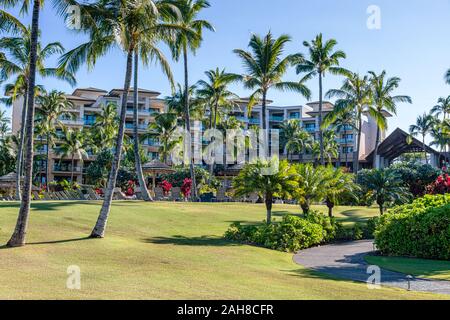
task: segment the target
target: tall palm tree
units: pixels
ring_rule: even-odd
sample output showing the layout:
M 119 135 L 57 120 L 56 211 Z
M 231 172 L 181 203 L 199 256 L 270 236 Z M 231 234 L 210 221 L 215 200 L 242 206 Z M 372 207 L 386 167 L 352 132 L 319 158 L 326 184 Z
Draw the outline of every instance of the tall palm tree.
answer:
M 262 129 L 265 130 L 264 142 L 267 146 L 269 135 L 268 136 L 266 116 L 267 96 L 270 89 L 275 89 L 283 91 L 291 91 L 299 93 L 309 100 L 311 94 L 309 89 L 305 86 L 303 82 L 295 82 L 283 81 L 283 77 L 286 73 L 289 67 L 292 66 L 302 58 L 300 55 L 289 55 L 283 57 L 284 50 L 286 45 L 292 39 L 287 35 L 282 35 L 278 38 L 274 38 L 271 32 L 262 38 L 256 34 L 252 36 L 249 43 L 249 47 L 251 51 L 247 51 L 239 49 L 233 51 L 241 58 L 246 73 L 242 76 L 242 80 L 246 89 L 255 90 L 251 95 L 248 104 L 248 113 L 250 114 L 252 109 L 260 100 L 262 104 Z
M 23 103 L 20 130 L 20 140 L 18 148 L 17 167 L 16 173 L 17 177 L 16 182 L 16 197 L 19 201 L 21 197 L 20 182 L 22 174 L 23 148 L 25 141 L 25 135 L 27 108 L 28 80 L 30 73 L 30 66 L 29 59 L 31 47 L 31 29 L 25 28 L 19 36 L 5 37 L 0 40 L 0 49 L 7 53 L 7 54 L 0 58 L 0 78 L 5 79 L 14 78 L 13 82 L 5 85 L 5 95 L 10 96 L 2 101 L 8 105 L 12 105 L 14 101 L 20 97 L 23 99 Z M 48 44 L 43 47 L 40 42 L 37 43 L 36 64 L 36 69 L 38 74 L 42 77 L 54 77 L 68 82 L 72 85 L 75 85 L 76 81 L 74 76 L 68 72 L 55 68 L 50 68 L 45 66 L 46 60 L 57 54 L 62 54 L 65 48 L 58 42 L 53 42 Z M 35 85 L 35 97 L 45 91 L 42 86 Z
M 346 133 L 350 127 L 353 132 L 356 128 L 355 117 L 355 110 L 348 108 L 349 109 L 336 110 L 326 115 L 323 122 L 323 126 L 326 127 L 332 126 L 332 130 L 335 130 L 336 134 L 344 133 L 344 143 L 347 147 L 348 143 L 348 139 Z M 348 152 L 345 152 L 345 167 L 348 168 Z M 341 161 L 341 156 L 339 151 L 338 160 L 338 167 L 340 167 Z M 341 150 L 340 145 L 338 149 Z
M 165 102 L 168 107 L 168 112 L 176 114 L 178 118 L 177 123 L 185 128 L 186 128 L 185 97 L 185 93 L 183 87 L 178 83 L 174 93 L 170 96 L 165 97 Z M 197 85 L 193 85 L 189 87 L 189 116 L 191 120 L 202 120 L 205 114 L 204 105 L 196 95 L 197 91 Z
M 125 128 L 126 111 L 131 83 L 133 59 L 135 50 L 148 51 L 151 46 L 153 54 L 157 55 L 159 51 L 154 46 L 155 41 L 167 39 L 173 31 L 181 28 L 172 24 L 161 22 L 163 18 L 167 18 L 172 15 L 176 15 L 177 11 L 170 1 L 131 0 L 101 0 L 92 4 L 79 4 L 83 15 L 81 30 L 89 33 L 90 38 L 88 42 L 81 45 L 65 54 L 61 60 L 60 67 L 74 72 L 85 62 L 90 66 L 94 65 L 98 58 L 106 54 L 111 48 L 118 46 L 127 56 L 120 114 L 120 121 L 118 133 L 116 139 L 114 156 L 103 203 L 97 222 L 91 233 L 91 238 L 104 238 L 106 226 L 109 215 L 121 159 Z M 169 70 L 163 67 L 164 72 L 169 75 Z M 150 57 L 144 54 L 143 58 Z
M 424 159 L 428 165 L 428 158 L 427 156 L 425 140 L 427 135 L 432 131 L 434 123 L 434 120 L 432 115 L 424 113 L 423 115 L 418 117 L 416 121 L 416 124 L 411 125 L 409 129 L 411 135 L 415 137 L 419 135 L 422 137 L 422 143 L 424 155 Z
M 189 134 L 191 130 L 189 83 L 188 60 L 188 52 L 190 51 L 194 53 L 199 49 L 202 41 L 203 30 L 206 29 L 211 31 L 215 31 L 214 28 L 210 22 L 198 18 L 199 14 L 205 9 L 210 7 L 208 0 L 172 0 L 181 11 L 181 17 L 177 19 L 177 23 L 184 29 L 178 32 L 171 46 L 174 59 L 178 62 L 183 56 L 184 70 L 184 94 L 185 120 L 186 130 Z M 189 158 L 190 174 L 192 182 L 192 195 L 193 199 L 197 199 L 197 189 L 194 168 L 194 164 L 191 155 Z
M 205 74 L 208 80 L 200 80 L 197 84 L 198 87 L 197 94 L 200 100 L 208 107 L 210 115 L 209 128 L 216 130 L 219 118 L 219 113 L 225 110 L 229 111 L 232 107 L 238 105 L 234 102 L 238 99 L 238 96 L 232 92 L 228 90 L 229 85 L 239 79 L 239 76 L 230 73 L 226 73 L 224 69 L 220 71 L 218 67 L 214 70 L 205 71 Z M 212 177 L 214 170 L 214 164 L 215 160 L 211 159 L 210 170 L 210 174 Z
M 111 149 L 114 145 L 115 139 L 117 135 L 118 131 L 117 129 L 119 124 L 119 121 L 116 104 L 112 103 L 105 104 L 101 108 L 101 113 L 97 114 L 95 120 L 93 127 L 94 135 L 94 140 L 100 145 L 104 148 Z
M 356 73 L 348 74 L 341 88 L 329 90 L 326 95 L 327 98 L 337 97 L 338 99 L 335 103 L 335 107 L 328 118 L 323 121 L 328 125 L 335 119 L 339 117 L 343 114 L 353 113 L 357 123 L 352 125 L 357 130 L 356 146 L 353 157 L 353 170 L 356 174 L 359 170 L 359 159 L 361 146 L 362 126 L 363 116 L 369 112 L 378 116 L 376 109 L 372 105 L 372 99 L 368 76 L 362 77 Z
M 450 96 L 446 97 L 440 97 L 436 106 L 435 106 L 431 109 L 431 113 L 437 116 L 443 115 L 443 120 L 446 120 L 448 115 L 450 114 Z
M 441 154 L 444 153 L 450 143 L 450 134 L 449 136 L 448 131 L 446 128 L 446 124 L 448 120 L 441 121 L 438 119 L 433 119 L 433 125 L 430 134 L 433 139 L 431 143 L 431 145 L 436 146 L 439 148 Z
M 83 130 L 77 129 L 65 129 L 64 134 L 61 145 L 58 149 L 58 154 L 63 158 L 68 156 L 71 160 L 71 182 L 74 183 L 74 175 L 75 169 L 74 165 L 75 157 L 78 157 L 80 162 L 82 163 L 84 158 L 88 158 L 87 150 L 89 147 L 87 144 L 87 134 Z
M 332 130 L 329 130 L 324 132 L 323 139 L 323 143 L 324 147 L 323 154 L 329 165 L 331 165 L 333 160 L 333 159 L 337 159 L 339 155 L 339 144 L 337 141 L 336 132 Z
M 374 167 L 376 167 L 377 158 L 381 137 L 381 130 L 387 129 L 387 119 L 384 112 L 387 111 L 396 114 L 397 110 L 397 103 L 412 103 L 412 99 L 408 96 L 402 95 L 393 96 L 393 91 L 397 89 L 401 80 L 399 77 L 386 78 L 386 71 L 384 71 L 378 75 L 375 72 L 371 71 L 369 73 L 371 77 L 370 82 L 372 91 L 373 107 L 369 111 L 370 116 L 374 118 L 377 124 L 377 131 L 374 155 Z
M 174 148 L 181 142 L 180 139 L 176 139 L 174 138 L 177 128 L 177 115 L 173 113 L 164 113 L 166 114 L 161 114 L 156 117 L 154 122 L 149 125 L 149 130 L 148 134 L 144 135 L 143 138 L 152 138 L 157 137 L 160 143 L 159 152 L 162 161 L 166 164 L 168 164 L 170 155 Z
M 42 126 L 45 137 L 47 147 L 46 150 L 46 185 L 48 191 L 48 186 L 50 173 L 49 160 L 50 147 L 55 146 L 56 130 L 57 126 L 62 129 L 66 126 L 59 119 L 64 116 L 72 117 L 72 114 L 68 111 L 74 106 L 72 102 L 68 100 L 64 93 L 55 90 L 47 94 L 37 97 L 38 106 L 35 112 L 39 118 L 40 125 Z
M 306 81 L 314 77 L 318 76 L 319 82 L 319 114 L 318 118 L 319 132 L 319 140 L 321 153 L 322 165 L 325 163 L 322 123 L 323 115 L 323 76 L 324 78 L 327 72 L 335 75 L 348 75 L 349 71 L 339 66 L 341 60 L 346 58 L 346 54 L 340 50 L 334 51 L 335 46 L 337 45 L 337 41 L 335 39 L 331 39 L 324 41 L 322 34 L 318 34 L 315 39 L 310 42 L 305 41 L 303 44 L 308 50 L 309 60 L 301 59 L 296 68 L 297 74 L 306 73 L 306 74 L 301 81 Z

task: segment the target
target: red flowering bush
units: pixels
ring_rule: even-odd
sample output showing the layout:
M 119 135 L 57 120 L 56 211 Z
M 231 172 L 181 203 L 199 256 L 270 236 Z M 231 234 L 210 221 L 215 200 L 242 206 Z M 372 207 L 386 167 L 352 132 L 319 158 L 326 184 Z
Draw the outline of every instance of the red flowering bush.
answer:
M 448 173 L 446 173 L 438 177 L 436 181 L 427 187 L 427 193 L 433 195 L 450 193 L 450 177 Z
M 192 180 L 189 178 L 185 178 L 182 185 L 181 190 L 182 193 L 185 198 L 186 199 L 190 197 L 192 188 Z
M 127 184 L 126 190 L 125 193 L 126 196 L 130 196 L 130 197 L 134 195 L 134 189 L 136 185 L 134 181 L 130 180 L 129 180 Z
M 167 196 L 171 190 L 172 190 L 173 186 L 171 183 L 166 180 L 164 180 L 161 184 L 161 189 L 162 187 L 165 196 Z

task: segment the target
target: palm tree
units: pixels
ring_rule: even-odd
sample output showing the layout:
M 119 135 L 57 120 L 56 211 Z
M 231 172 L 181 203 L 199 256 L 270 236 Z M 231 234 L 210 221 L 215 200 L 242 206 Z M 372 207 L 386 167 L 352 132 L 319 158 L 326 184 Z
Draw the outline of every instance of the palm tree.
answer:
M 438 99 L 438 104 L 431 109 L 431 113 L 434 115 L 438 116 L 442 115 L 443 116 L 443 120 L 446 120 L 448 115 L 450 114 L 450 96 L 446 97 L 447 98 L 442 97 Z
M 274 198 L 279 196 L 282 197 L 287 196 L 296 189 L 297 185 L 296 178 L 296 173 L 286 160 L 280 162 L 277 158 L 272 158 L 268 160 L 257 160 L 257 162 L 253 164 L 246 164 L 242 170 L 233 182 L 233 187 L 237 196 L 244 196 L 255 192 L 264 197 L 264 201 L 266 206 L 267 216 L 266 223 L 271 225 L 272 213 L 272 207 Z M 273 166 L 277 166 L 279 161 L 279 169 L 278 172 L 272 175 L 265 174 L 265 169 L 269 168 L 273 168 Z
M 27 108 L 28 80 L 30 73 L 30 68 L 29 59 L 31 47 L 31 29 L 24 28 L 19 36 L 7 37 L 0 39 L 0 49 L 5 51 L 7 54 L 0 58 L 0 78 L 5 79 L 15 77 L 12 83 L 5 85 L 5 95 L 10 96 L 2 101 L 10 107 L 17 98 L 23 98 L 23 103 L 21 120 L 20 139 L 18 148 L 17 167 L 16 173 L 17 177 L 16 184 L 16 197 L 19 201 L 21 197 L 20 182 L 22 174 L 23 148 L 25 141 L 25 135 Z M 76 81 L 73 75 L 63 70 L 55 68 L 49 68 L 45 66 L 46 60 L 57 54 L 62 54 L 65 48 L 58 42 L 49 43 L 44 48 L 39 41 L 37 44 L 36 66 L 38 74 L 42 77 L 54 77 L 68 82 L 72 85 L 75 85 Z M 45 91 L 42 86 L 35 85 L 35 97 Z
M 294 194 L 294 198 L 299 202 L 303 212 L 306 216 L 309 213 L 311 204 L 313 202 L 318 202 L 324 200 L 325 190 L 326 187 L 324 182 L 326 177 L 326 167 L 322 166 L 318 166 L 316 167 L 312 164 L 302 164 L 293 165 L 297 175 L 298 187 Z
M 340 89 L 333 89 L 328 91 L 326 95 L 327 98 L 337 97 L 338 99 L 335 103 L 335 108 L 324 121 L 324 127 L 330 124 L 335 120 L 342 117 L 347 118 L 347 115 L 352 114 L 357 123 L 353 123 L 352 125 L 357 131 L 356 147 L 353 158 L 353 170 L 356 174 L 359 170 L 359 160 L 361 144 L 363 116 L 369 112 L 378 116 L 376 110 L 372 107 L 371 92 L 369 84 L 369 80 L 367 76 L 362 77 L 355 73 L 350 73 L 347 77 Z
M 329 130 L 324 132 L 323 137 L 323 143 L 324 147 L 323 154 L 327 160 L 329 165 L 331 165 L 333 160 L 333 159 L 337 159 L 339 156 L 339 144 L 337 141 L 336 132 L 332 130 Z
M 166 164 L 168 164 L 169 157 L 171 153 L 178 144 L 181 143 L 180 139 L 174 139 L 177 128 L 177 115 L 173 113 L 164 113 L 166 114 L 161 114 L 156 117 L 154 122 L 149 125 L 149 132 L 142 137 L 146 139 L 157 137 L 160 143 L 159 152 L 162 161 Z
M 292 91 L 297 92 L 309 100 L 311 94 L 309 90 L 302 81 L 298 82 L 289 82 L 281 80 L 289 68 L 301 59 L 301 55 L 290 55 L 282 57 L 286 44 L 292 40 L 288 35 L 282 35 L 278 38 L 274 39 L 271 31 L 263 38 L 257 35 L 253 35 L 250 40 L 249 45 L 251 51 L 247 51 L 239 49 L 233 51 L 242 59 L 246 74 L 242 75 L 242 80 L 246 89 L 255 90 L 251 95 L 248 104 L 248 113 L 250 114 L 254 105 L 261 101 L 262 105 L 262 128 L 265 132 L 265 139 L 264 144 L 268 146 L 268 137 L 266 114 L 267 96 L 270 89 L 275 89 L 283 91 Z
M 184 90 L 180 84 L 177 84 L 176 88 L 174 93 L 170 96 L 165 97 L 165 102 L 168 107 L 168 112 L 176 114 L 178 118 L 177 123 L 185 128 L 186 128 L 185 98 L 185 94 Z M 196 96 L 197 90 L 197 85 L 193 85 L 189 87 L 189 116 L 191 120 L 199 120 L 203 119 L 204 115 L 204 103 Z
M 199 100 L 203 102 L 208 107 L 210 115 L 209 128 L 216 130 L 219 118 L 219 113 L 223 113 L 223 109 L 228 110 L 237 104 L 234 102 L 238 99 L 237 95 L 228 90 L 228 86 L 239 79 L 239 76 L 234 74 L 226 73 L 224 69 L 220 71 L 218 67 L 214 70 L 205 71 L 205 74 L 208 80 L 200 80 L 197 84 L 198 89 L 197 93 Z M 210 170 L 210 174 L 212 177 L 214 170 L 214 164 L 215 160 L 211 159 Z
M 0 176 L 2 176 L 10 173 L 14 171 L 15 166 L 16 150 L 15 140 L 15 136 L 9 135 L 10 136 L 0 137 Z
M 167 18 L 171 15 L 176 15 L 177 11 L 170 1 L 134 0 L 130 1 L 101 0 L 92 4 L 79 5 L 83 13 L 82 26 L 82 31 L 87 31 L 90 36 L 90 40 L 65 54 L 59 63 L 61 67 L 74 72 L 85 62 L 90 66 L 94 65 L 98 58 L 104 55 L 113 47 L 117 45 L 127 56 L 120 114 L 120 120 L 118 134 L 116 138 L 114 157 L 109 177 L 104 200 L 97 222 L 91 234 L 91 238 L 103 238 L 104 236 L 121 159 L 125 128 L 126 112 L 131 81 L 133 59 L 135 50 L 149 50 L 148 46 L 152 47 L 153 54 L 157 55 L 157 49 L 153 46 L 155 41 L 167 39 L 174 30 L 179 30 L 178 26 L 161 22 L 161 18 Z M 149 57 L 143 54 L 143 58 Z M 170 71 L 165 69 L 166 74 Z
M 83 130 L 75 129 L 65 129 L 64 134 L 61 145 L 58 149 L 58 154 L 63 158 L 68 156 L 71 160 L 71 182 L 74 183 L 74 174 L 75 170 L 74 163 L 75 157 L 78 157 L 81 163 L 83 163 L 83 159 L 88 157 L 87 150 L 89 147 L 87 144 L 87 134 Z
M 433 125 L 431 129 L 430 134 L 432 136 L 433 140 L 431 143 L 431 145 L 439 147 L 440 153 L 442 154 L 450 143 L 450 137 L 448 133 L 447 124 L 448 120 L 441 121 L 438 119 L 433 119 Z
M 205 20 L 198 19 L 199 14 L 205 9 L 210 7 L 208 0 L 172 0 L 181 11 L 181 17 L 177 17 L 177 23 L 184 29 L 178 32 L 171 46 L 174 59 L 178 62 L 182 56 L 183 57 L 184 69 L 184 106 L 186 131 L 190 133 L 191 129 L 189 83 L 188 60 L 188 51 L 195 53 L 199 48 L 202 41 L 203 29 L 207 29 L 211 31 L 215 31 L 211 23 Z M 193 199 L 197 199 L 197 189 L 194 168 L 194 164 L 191 155 L 189 158 L 190 174 L 192 182 L 192 195 Z
M 56 127 L 63 129 L 64 125 L 60 120 L 60 118 L 65 116 L 72 117 L 72 114 L 68 111 L 74 106 L 72 102 L 68 100 L 64 93 L 55 90 L 47 94 L 38 97 L 37 102 L 38 102 L 38 106 L 36 110 L 36 114 L 41 127 L 42 127 L 42 133 L 45 135 L 47 148 L 46 149 L 46 169 L 47 191 L 48 189 L 48 181 L 50 174 L 49 159 L 50 147 L 55 146 L 56 131 Z
M 431 132 L 433 128 L 434 122 L 433 116 L 425 113 L 423 115 L 418 117 L 416 121 L 416 124 L 411 125 L 409 129 L 411 135 L 415 137 L 419 135 L 422 137 L 422 143 L 424 154 L 424 158 L 427 164 L 428 164 L 428 158 L 427 156 L 425 140 L 427 135 Z
M 10 119 L 10 118 L 6 116 L 6 111 L 4 110 L 0 110 L 0 138 L 4 138 L 5 135 L 9 129 Z
M 113 103 L 109 103 L 101 107 L 101 112 L 96 116 L 94 126 L 94 140 L 98 146 L 99 144 L 104 148 L 109 149 L 113 147 L 118 132 L 117 128 L 119 124 L 119 120 L 117 110 L 117 105 Z
M 378 204 L 380 213 L 382 216 L 385 211 L 387 203 L 402 203 L 408 201 L 409 192 L 408 188 L 404 187 L 404 182 L 400 176 L 392 170 L 386 169 L 373 169 L 362 175 L 360 183 L 365 189 L 369 191 L 370 198 L 374 200 Z
M 321 159 L 322 165 L 325 163 L 322 125 L 323 113 L 323 76 L 324 78 L 327 72 L 335 75 L 348 75 L 349 71 L 339 66 L 340 60 L 346 58 L 346 54 L 342 50 L 334 51 L 335 46 L 337 45 L 337 40 L 331 39 L 323 42 L 323 37 L 320 33 L 315 39 L 310 42 L 305 41 L 303 44 L 309 50 L 309 60 L 301 59 L 300 60 L 296 68 L 297 74 L 306 73 L 301 82 L 303 82 L 313 78 L 313 77 L 318 76 L 319 80 L 319 114 L 318 118 L 319 132 L 319 139 L 321 154 Z
M 371 70 L 369 73 L 371 77 L 370 82 L 372 91 L 373 103 L 373 107 L 369 111 L 370 116 L 374 118 L 377 124 L 377 131 L 374 155 L 374 167 L 377 166 L 378 149 L 381 141 L 381 130 L 387 129 L 387 120 L 385 114 L 386 111 L 396 114 L 397 107 L 397 103 L 407 102 L 408 103 L 412 103 L 412 99 L 408 96 L 401 95 L 393 96 L 393 91 L 399 87 L 401 79 L 397 77 L 394 77 L 386 79 L 386 71 L 384 71 L 378 75 Z
M 328 213 L 330 218 L 333 217 L 333 208 L 341 201 L 344 196 L 351 196 L 356 199 L 356 191 L 359 190 L 359 186 L 354 182 L 354 177 L 350 174 L 346 173 L 341 167 L 336 169 L 330 166 L 327 168 L 327 172 L 325 180 L 325 202 L 328 208 Z
M 310 134 L 303 129 L 299 120 L 293 119 L 284 122 L 281 126 L 281 136 L 285 146 L 287 153 L 287 157 L 289 161 L 289 156 L 297 153 L 299 156 L 299 160 L 301 160 L 304 152 L 310 149 L 311 145 L 311 138 Z

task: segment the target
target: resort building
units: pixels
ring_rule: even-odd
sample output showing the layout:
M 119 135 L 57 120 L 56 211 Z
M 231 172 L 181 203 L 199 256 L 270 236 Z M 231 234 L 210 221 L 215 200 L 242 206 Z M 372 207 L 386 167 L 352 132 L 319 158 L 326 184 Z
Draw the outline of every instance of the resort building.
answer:
M 73 103 L 73 107 L 70 111 L 71 117 L 66 116 L 59 119 L 65 126 L 75 128 L 90 127 L 94 125 L 97 115 L 101 113 L 102 106 L 112 103 L 118 106 L 119 113 L 123 94 L 123 89 L 114 89 L 108 92 L 103 89 L 91 88 L 79 88 L 66 97 Z M 139 122 L 138 127 L 139 133 L 146 133 L 148 125 L 154 120 L 155 116 L 165 111 L 165 105 L 163 100 L 158 98 L 161 93 L 143 89 L 139 89 L 139 114 Z M 71 159 L 67 159 L 61 158 L 55 150 L 58 148 L 58 140 L 54 149 L 50 150 L 50 158 L 49 160 L 50 174 L 49 178 L 45 177 L 46 160 L 39 160 L 37 166 L 39 169 L 38 176 L 42 178 L 43 182 L 50 181 L 70 180 L 72 170 L 71 165 Z M 89 153 L 89 157 L 83 161 L 76 156 L 73 171 L 75 176 L 75 180 L 79 183 L 84 183 L 85 179 L 86 169 L 95 158 L 94 153 Z M 14 135 L 20 130 L 23 99 L 17 99 L 14 103 L 13 107 L 12 128 Z M 126 134 L 132 137 L 133 129 L 133 90 L 131 90 L 128 99 L 128 103 L 126 117 Z M 151 139 L 147 139 L 142 145 L 147 151 L 150 159 L 155 159 L 159 156 L 158 151 L 159 145 L 158 141 Z M 35 151 L 35 155 L 45 155 L 47 151 L 45 145 Z M 57 135 L 63 135 L 62 130 L 58 129 Z

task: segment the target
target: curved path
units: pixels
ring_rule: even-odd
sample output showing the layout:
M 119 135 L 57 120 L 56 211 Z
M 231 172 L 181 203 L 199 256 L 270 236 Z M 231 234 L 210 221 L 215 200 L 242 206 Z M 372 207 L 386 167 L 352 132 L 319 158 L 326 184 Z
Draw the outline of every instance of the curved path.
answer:
M 373 272 L 367 272 L 369 265 L 365 262 L 364 257 L 373 251 L 373 241 L 369 240 L 367 241 L 359 241 L 322 246 L 301 251 L 293 257 L 294 262 L 301 265 L 318 272 L 324 273 L 334 277 L 347 279 L 362 282 L 367 282 L 369 277 Z M 444 294 L 450 294 L 450 281 L 438 280 L 432 280 L 417 278 L 411 279 L 411 290 Z M 405 274 L 391 271 L 385 269 L 381 269 L 381 285 L 408 289 L 408 282 Z

